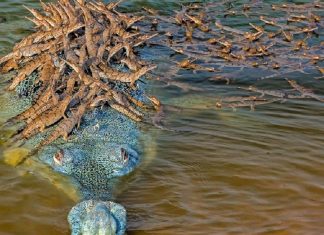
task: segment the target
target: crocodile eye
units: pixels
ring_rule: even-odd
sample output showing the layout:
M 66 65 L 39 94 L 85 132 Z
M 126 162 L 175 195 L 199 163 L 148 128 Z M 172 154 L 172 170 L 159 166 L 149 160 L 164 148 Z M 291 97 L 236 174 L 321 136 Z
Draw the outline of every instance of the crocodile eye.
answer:
M 128 161 L 129 157 L 127 151 L 123 148 L 121 148 L 121 156 L 124 163 L 126 163 Z
M 62 165 L 62 161 L 64 156 L 64 152 L 61 148 L 53 157 L 54 162 L 59 165 Z

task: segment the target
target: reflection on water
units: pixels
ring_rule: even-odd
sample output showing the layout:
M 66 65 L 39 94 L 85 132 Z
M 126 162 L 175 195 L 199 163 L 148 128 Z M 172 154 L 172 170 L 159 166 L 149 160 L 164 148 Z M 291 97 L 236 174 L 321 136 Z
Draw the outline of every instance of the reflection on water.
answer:
M 146 150 L 145 159 L 150 159 L 136 171 L 135 179 L 118 198 L 118 202 L 124 205 L 128 212 L 128 234 L 322 234 L 324 229 L 324 171 L 323 145 L 324 127 L 324 104 L 313 101 L 297 101 L 280 104 L 275 103 L 259 107 L 254 113 L 246 109 L 230 110 L 207 110 L 203 104 L 214 102 L 213 94 L 223 94 L 229 91 L 227 86 L 215 86 L 207 92 L 191 91 L 182 93 L 176 88 L 165 89 L 156 87 L 155 91 L 165 103 L 183 107 L 168 117 L 167 123 L 173 131 L 147 130 L 155 136 L 153 148 Z M 1 160 L 0 167 L 0 234 L 68 234 L 67 213 L 75 203 L 69 197 L 34 170 L 27 171 L 7 166 Z M 14 42 L 26 34 L 31 25 L 21 19 L 26 13 L 21 4 L 36 6 L 36 1 L 1 1 L 0 12 L 7 18 L 7 22 L 1 23 L 0 37 L 1 53 L 9 51 Z M 8 95 L 1 94 L 1 120 L 8 118 Z

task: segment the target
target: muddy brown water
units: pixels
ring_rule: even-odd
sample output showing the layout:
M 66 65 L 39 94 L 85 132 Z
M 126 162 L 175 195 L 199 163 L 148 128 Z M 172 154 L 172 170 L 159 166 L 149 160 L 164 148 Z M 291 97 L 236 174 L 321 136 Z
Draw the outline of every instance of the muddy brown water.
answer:
M 247 109 L 229 110 L 212 110 L 205 108 L 204 104 L 213 102 L 215 94 L 226 93 L 227 86 L 218 85 L 206 92 L 184 92 L 173 87 L 167 89 L 156 86 L 153 90 L 166 103 L 183 107 L 169 116 L 167 122 L 170 127 L 179 131 L 173 131 L 150 129 L 145 131 L 154 136 L 154 141 L 143 156 L 145 163 L 136 170 L 134 179 L 118 197 L 117 201 L 126 207 L 128 214 L 128 234 L 324 234 L 324 120 L 324 104 L 312 100 L 269 104 L 252 112 Z M 48 180 L 30 169 L 26 171 L 8 166 L 1 159 L 0 164 L 0 234 L 70 234 L 66 220 L 67 214 L 75 202 Z M 14 42 L 28 33 L 31 25 L 22 18 L 28 13 L 21 5 L 38 6 L 37 1 L 4 1 L 0 2 L 0 14 L 7 19 L 0 24 L 0 36 L 1 54 L 10 51 Z M 5 82 L 1 82 L 1 123 L 8 117 L 8 97 L 4 91 Z M 133 1 L 135 5 L 154 4 L 154 1 Z M 172 6 L 172 1 L 164 1 L 164 3 Z M 1 147 L 0 152 L 6 151 Z

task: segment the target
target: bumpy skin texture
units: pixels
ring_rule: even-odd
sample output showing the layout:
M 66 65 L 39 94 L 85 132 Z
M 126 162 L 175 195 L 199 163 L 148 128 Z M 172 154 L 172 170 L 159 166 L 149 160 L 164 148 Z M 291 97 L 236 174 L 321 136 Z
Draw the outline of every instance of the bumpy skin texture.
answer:
M 82 188 L 83 192 L 85 198 L 91 198 L 106 199 L 109 197 L 108 192 L 111 191 L 111 183 L 112 179 L 129 174 L 138 165 L 138 156 L 137 152 L 127 145 L 123 145 L 111 143 L 106 144 L 106 151 L 102 153 L 101 152 L 92 154 L 84 147 L 64 149 L 59 161 L 54 157 L 53 165 L 52 166 L 54 170 L 70 176 L 74 178 L 79 183 Z
M 70 176 L 80 190 L 83 201 L 76 205 L 71 211 L 68 218 L 73 235 L 80 234 L 89 234 L 93 235 L 97 234 L 124 234 L 126 223 L 126 212 L 121 205 L 109 201 L 112 197 L 111 193 L 115 183 L 119 178 L 132 172 L 139 162 L 138 143 L 139 130 L 137 124 L 116 111 L 110 109 L 98 110 L 85 116 L 81 127 L 68 142 L 62 142 L 59 144 L 46 147 L 39 156 L 40 160 L 51 166 L 56 171 Z M 112 230 L 110 229 L 116 227 L 115 233 Z M 110 207 L 105 208 L 105 205 L 110 205 Z
M 126 210 L 120 205 L 116 203 L 112 202 L 105 202 L 92 200 L 88 200 L 80 203 L 73 207 L 70 212 L 68 216 L 68 220 L 70 224 L 72 232 L 72 235 L 91 235 L 95 234 L 106 235 L 113 235 L 111 234 L 121 235 L 125 233 L 126 227 Z
M 126 145 L 121 145 L 112 143 L 108 143 L 106 147 L 109 152 L 107 156 L 107 153 L 95 156 L 87 156 L 87 151 L 81 148 L 77 149 L 68 149 L 64 150 L 63 156 L 62 160 L 54 165 L 54 169 L 59 172 L 70 175 L 77 179 L 83 186 L 87 186 L 94 189 L 99 187 L 106 182 L 101 182 L 103 178 L 110 179 L 115 177 L 119 177 L 127 174 L 131 172 L 137 164 L 138 160 L 137 152 L 130 147 Z

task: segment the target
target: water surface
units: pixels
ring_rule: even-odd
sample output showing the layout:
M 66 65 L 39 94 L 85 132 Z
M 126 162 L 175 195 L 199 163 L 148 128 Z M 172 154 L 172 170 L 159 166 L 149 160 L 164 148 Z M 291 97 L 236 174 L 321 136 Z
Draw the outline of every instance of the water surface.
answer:
M 324 124 L 324 104 L 310 100 L 290 101 L 283 104 L 275 103 L 258 107 L 253 113 L 247 109 L 229 110 L 206 109 L 206 104 L 213 104 L 218 96 L 226 94 L 235 94 L 236 90 L 226 85 L 212 85 L 203 83 L 199 85 L 206 91 L 182 91 L 175 87 L 165 88 L 156 83 L 152 89 L 164 103 L 182 107 L 168 116 L 166 125 L 177 132 L 152 128 L 144 130 L 154 137 L 145 151 L 144 162 L 135 173 L 135 178 L 118 197 L 117 201 L 126 207 L 128 214 L 128 234 L 322 234 L 324 230 L 324 165 L 323 148 Z M 0 234 L 70 234 L 66 218 L 68 212 L 75 202 L 47 179 L 38 174 L 31 167 L 29 171 L 11 167 L 0 161 Z M 2 54 L 11 50 L 14 43 L 29 32 L 32 25 L 23 18 L 28 13 L 21 5 L 38 6 L 37 1 L 0 1 L 0 14 L 8 20 L 0 24 L 0 49 Z M 15 105 L 14 94 L 9 95 L 3 91 L 6 83 L 2 81 L 0 102 L 1 108 L 1 123 L 9 117 L 9 108 Z M 133 6 L 139 8 L 144 4 L 175 7 L 172 1 L 133 1 Z M 189 75 L 186 71 L 182 77 L 190 76 L 191 81 L 200 79 L 204 74 Z M 319 93 L 324 88 L 323 83 L 317 83 L 315 88 Z M 303 79 L 311 79 L 312 75 L 304 76 Z M 245 77 L 241 74 L 243 83 Z M 160 55 L 159 60 L 164 60 Z M 0 151 L 5 151 L 1 146 Z

